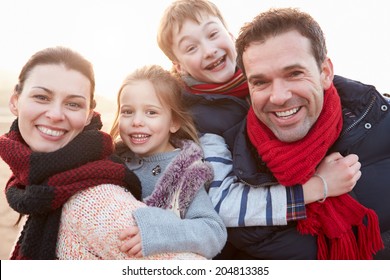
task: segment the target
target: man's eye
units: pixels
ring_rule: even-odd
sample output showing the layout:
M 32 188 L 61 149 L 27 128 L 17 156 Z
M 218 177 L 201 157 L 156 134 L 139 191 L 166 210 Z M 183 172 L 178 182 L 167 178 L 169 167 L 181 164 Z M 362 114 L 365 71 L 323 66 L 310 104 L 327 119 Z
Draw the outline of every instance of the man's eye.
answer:
M 253 84 L 255 86 L 261 86 L 265 84 L 267 82 L 260 80 L 256 80 L 258 81 L 254 81 Z
M 290 74 L 291 77 L 295 77 L 299 76 L 304 72 L 300 71 L 294 71 L 291 73 Z

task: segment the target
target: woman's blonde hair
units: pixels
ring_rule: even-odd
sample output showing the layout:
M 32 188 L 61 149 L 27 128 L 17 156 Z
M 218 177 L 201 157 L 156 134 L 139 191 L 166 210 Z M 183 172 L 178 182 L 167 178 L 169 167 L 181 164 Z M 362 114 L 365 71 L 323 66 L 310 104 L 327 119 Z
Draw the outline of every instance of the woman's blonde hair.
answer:
M 151 82 L 158 97 L 163 106 L 168 106 L 170 109 L 172 114 L 172 118 L 180 124 L 179 130 L 175 133 L 171 135 L 171 143 L 175 140 L 188 139 L 199 143 L 196 127 L 195 126 L 192 117 L 186 108 L 182 96 L 183 90 L 183 86 L 182 82 L 168 71 L 157 65 L 151 65 L 149 66 L 145 66 L 136 70 L 126 77 L 119 90 L 117 96 L 117 111 L 110 133 L 115 142 L 116 141 L 120 140 L 119 132 L 120 100 L 123 89 L 128 85 L 137 81 L 144 80 Z

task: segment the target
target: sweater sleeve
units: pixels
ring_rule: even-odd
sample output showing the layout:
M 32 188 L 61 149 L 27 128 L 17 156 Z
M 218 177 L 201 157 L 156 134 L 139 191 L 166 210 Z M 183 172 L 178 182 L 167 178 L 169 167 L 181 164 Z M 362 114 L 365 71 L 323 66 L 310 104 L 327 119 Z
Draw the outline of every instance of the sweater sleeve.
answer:
M 57 246 L 57 254 L 59 259 L 135 259 L 119 251 L 120 243 L 119 236 L 120 232 L 129 226 L 135 224 L 133 213 L 136 209 L 147 208 L 144 204 L 136 199 L 128 192 L 123 188 L 115 185 L 101 185 L 80 192 L 73 196 L 64 206 L 62 212 L 59 236 Z M 150 255 L 144 259 L 202 259 L 201 256 L 191 253 L 178 253 L 162 252 L 160 254 Z
M 288 198 L 292 197 L 289 189 L 288 193 L 284 186 L 280 185 L 269 187 L 252 187 L 241 182 L 233 173 L 233 163 L 231 154 L 223 138 L 214 134 L 204 134 L 200 139 L 205 155 L 205 159 L 212 164 L 214 171 L 214 179 L 210 186 L 209 193 L 212 203 L 227 227 L 256 226 L 287 225 L 287 210 L 294 206 L 287 204 Z
M 162 252 L 192 252 L 203 256 L 210 259 L 219 253 L 225 244 L 227 237 L 226 229 L 221 219 L 214 210 L 210 200 L 204 188 L 201 188 L 190 205 L 184 219 L 181 219 L 171 211 L 155 207 L 141 208 L 137 209 L 134 214 L 136 221 L 141 233 L 142 243 L 142 250 L 144 257 Z

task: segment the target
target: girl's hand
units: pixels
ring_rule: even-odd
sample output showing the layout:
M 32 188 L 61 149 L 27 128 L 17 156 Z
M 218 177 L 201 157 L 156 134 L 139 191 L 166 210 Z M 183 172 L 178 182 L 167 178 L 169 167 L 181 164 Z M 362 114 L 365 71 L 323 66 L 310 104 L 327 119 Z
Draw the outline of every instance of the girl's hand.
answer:
M 120 251 L 125 253 L 130 256 L 137 257 L 143 257 L 142 250 L 142 242 L 140 232 L 138 226 L 130 226 L 130 227 L 124 230 L 120 233 L 119 238 L 122 242 L 121 246 L 120 247 Z

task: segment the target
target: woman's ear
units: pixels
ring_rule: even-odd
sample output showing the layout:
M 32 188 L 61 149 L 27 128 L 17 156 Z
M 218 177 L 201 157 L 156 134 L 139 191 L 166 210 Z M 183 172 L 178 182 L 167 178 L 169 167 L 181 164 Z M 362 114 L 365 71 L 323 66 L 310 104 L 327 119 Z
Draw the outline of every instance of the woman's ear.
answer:
M 17 93 L 13 93 L 10 99 L 9 104 L 9 108 L 12 114 L 16 116 L 17 118 L 18 114 L 18 102 L 19 94 Z
M 89 116 L 88 114 L 87 120 L 85 126 L 89 125 L 91 122 L 94 112 L 94 110 L 92 109 L 89 110 Z

